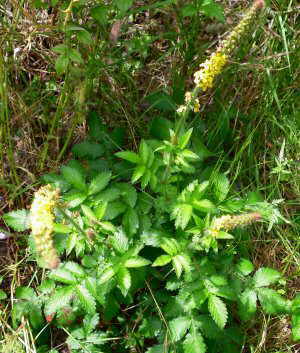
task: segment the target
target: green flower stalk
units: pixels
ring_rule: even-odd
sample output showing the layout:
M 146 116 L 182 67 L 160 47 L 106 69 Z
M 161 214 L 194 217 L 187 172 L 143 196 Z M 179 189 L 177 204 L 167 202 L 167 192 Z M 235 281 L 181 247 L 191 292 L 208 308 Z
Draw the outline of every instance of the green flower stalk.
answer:
M 30 224 L 34 240 L 38 254 L 44 262 L 46 267 L 52 269 L 56 268 L 60 262 L 58 255 L 53 243 L 53 239 L 52 235 L 54 226 L 54 208 L 57 203 L 59 195 L 59 189 L 54 189 L 49 185 L 40 188 L 34 195 L 34 199 L 31 206 L 30 213 Z
M 181 106 L 177 109 L 177 113 L 182 114 L 184 119 L 189 110 L 192 109 L 196 112 L 198 112 L 200 107 L 198 98 L 198 95 L 201 90 L 204 92 L 213 87 L 215 78 L 222 72 L 229 59 L 229 58 L 233 51 L 238 45 L 243 35 L 247 32 L 254 21 L 258 12 L 264 7 L 264 0 L 256 0 L 240 22 L 232 31 L 225 40 L 222 41 L 217 49 L 205 62 L 200 65 L 200 69 L 194 73 L 194 79 L 195 87 L 193 92 L 187 92 L 185 98 L 185 104 Z

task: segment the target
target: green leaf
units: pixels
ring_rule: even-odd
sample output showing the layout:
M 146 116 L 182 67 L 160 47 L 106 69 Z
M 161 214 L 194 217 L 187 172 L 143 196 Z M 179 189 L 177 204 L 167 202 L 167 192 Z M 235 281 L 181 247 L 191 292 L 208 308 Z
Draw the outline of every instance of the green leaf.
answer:
M 50 279 L 46 279 L 41 282 L 41 283 L 38 287 L 38 291 L 43 293 L 48 294 L 52 292 L 55 288 L 55 281 Z
M 177 241 L 173 238 L 163 238 L 160 244 L 160 247 L 166 252 L 170 255 L 173 256 L 177 254 L 180 250 L 180 247 Z
M 55 291 L 55 292 L 49 299 L 45 306 L 45 313 L 46 315 L 50 315 L 55 313 L 62 308 L 68 305 L 72 298 L 74 294 L 74 287 L 72 286 L 68 286 L 66 287 L 60 288 Z
M 175 271 L 177 278 L 180 278 L 183 268 L 183 266 L 179 258 L 177 257 L 179 256 L 176 256 L 172 258 L 172 261 L 173 267 Z
M 129 258 L 129 259 L 125 261 L 124 266 L 128 268 L 137 268 L 149 265 L 151 262 L 148 260 L 144 258 L 139 256 L 134 256 L 136 257 Z
M 137 194 L 136 190 L 132 185 L 125 183 L 117 183 L 116 186 L 120 191 L 121 193 L 121 195 L 125 202 L 127 204 L 132 208 L 134 208 L 135 205 L 137 200 Z
M 87 288 L 81 285 L 77 285 L 76 288 L 76 293 L 78 297 L 81 304 L 86 312 L 91 314 L 96 312 L 96 303 L 95 299 L 92 295 L 88 290 Z
M 64 55 L 59 55 L 55 62 L 55 69 L 57 73 L 58 74 L 60 75 L 66 72 L 70 61 L 69 57 Z
M 26 230 L 30 228 L 29 211 L 28 211 L 24 209 L 20 209 L 22 210 L 18 210 L 7 213 L 3 215 L 3 219 L 7 225 L 16 231 L 21 232 Z
M 115 153 L 116 156 L 120 158 L 135 164 L 140 164 L 141 162 L 141 160 L 138 154 L 135 153 L 130 151 L 123 151 Z
M 117 7 L 120 11 L 121 15 L 124 15 L 127 11 L 132 5 L 133 4 L 133 0 L 114 0 L 114 2 Z
M 64 55 L 67 55 L 68 51 L 68 46 L 64 44 L 60 44 L 52 48 L 53 52 Z
M 75 284 L 77 283 L 77 279 L 76 278 L 69 270 L 62 268 L 58 268 L 58 269 L 51 271 L 50 275 L 49 273 L 49 278 L 62 283 L 69 284 Z
M 67 202 L 67 207 L 70 208 L 74 208 L 78 206 L 82 203 L 84 202 L 87 197 L 87 194 L 75 191 L 72 191 L 64 195 L 63 199 Z
M 264 310 L 267 314 L 289 313 L 291 305 L 291 303 L 274 290 L 269 288 L 259 288 L 257 291 L 259 300 Z
M 156 259 L 153 263 L 152 265 L 153 267 L 158 266 L 163 266 L 171 262 L 172 260 L 172 256 L 170 255 L 162 255 L 157 258 Z
M 93 178 L 90 185 L 89 184 L 88 194 L 91 195 L 95 194 L 99 192 L 105 188 L 108 184 L 111 178 L 111 172 L 102 172 L 104 173 L 100 173 L 97 177 Z
M 218 297 L 213 295 L 211 295 L 208 300 L 208 308 L 211 315 L 213 319 L 218 326 L 218 327 L 222 329 L 225 327 L 227 320 L 228 315 L 226 306 L 224 302 Z
M 72 273 L 75 277 L 79 277 L 79 278 L 87 276 L 83 268 L 78 264 L 74 262 L 70 261 L 69 261 L 65 263 L 64 262 L 63 268 L 68 271 Z
M 206 346 L 204 342 L 204 340 L 201 334 L 202 333 L 196 332 L 198 331 L 192 330 L 195 331 L 191 334 L 188 334 L 185 339 L 183 343 L 183 347 L 184 353 L 205 353 L 206 351 Z
M 120 288 L 123 295 L 126 296 L 130 288 L 131 284 L 131 276 L 129 270 L 128 270 L 125 268 L 120 268 L 120 269 L 117 274 L 117 278 L 118 284 Z
M 91 45 L 93 42 L 92 36 L 91 35 L 87 30 L 83 29 L 83 30 L 77 32 L 77 37 L 80 42 L 87 45 Z
M 182 8 L 180 12 L 183 17 L 188 17 L 193 16 L 198 13 L 197 8 L 197 7 L 192 4 L 187 4 L 189 5 L 186 5 Z
M 114 234 L 111 240 L 111 243 L 114 249 L 120 253 L 123 254 L 127 251 L 129 246 L 128 241 L 128 239 L 125 234 L 122 228 L 119 228 Z
M 78 157 L 80 158 L 84 158 L 95 159 L 101 157 L 104 153 L 104 149 L 103 145 L 86 141 L 75 145 L 72 149 L 73 154 Z
M 292 335 L 293 341 L 300 341 L 300 314 L 297 313 L 292 315 Z
M 193 130 L 192 128 L 190 129 L 183 135 L 179 138 L 178 144 L 181 149 L 184 149 L 186 147 L 190 140 Z
M 169 326 L 171 333 L 172 337 L 174 341 L 178 341 L 183 338 L 190 326 L 191 322 L 189 318 L 181 316 L 181 317 L 176 318 L 169 322 Z
M 97 218 L 96 216 L 90 207 L 87 206 L 82 204 L 81 207 L 83 214 L 91 221 L 96 223 L 97 222 Z
M 53 231 L 56 233 L 64 234 L 68 234 L 72 231 L 72 227 L 64 224 L 60 224 L 56 223 L 53 226 Z
M 174 257 L 173 260 L 176 259 L 176 261 L 179 261 L 186 272 L 190 272 L 191 270 L 191 261 L 189 256 L 185 254 L 179 254 Z
M 130 236 L 135 234 L 137 232 L 139 225 L 139 219 L 137 213 L 134 208 L 129 208 L 125 214 L 124 214 L 122 223 L 127 234 L 131 235 Z
M 239 314 L 241 318 L 243 321 L 247 321 L 251 319 L 254 315 L 256 313 L 257 301 L 257 296 L 255 291 L 254 290 L 246 289 L 239 297 L 238 304 L 239 310 Z
M 119 201 L 116 201 L 109 203 L 106 208 L 105 214 L 103 218 L 105 220 L 112 220 L 121 214 L 125 212 L 127 208 L 126 204 L 124 204 L 124 202 Z
M 96 313 L 93 315 L 87 315 L 83 321 L 83 326 L 86 333 L 90 333 L 94 330 L 95 330 L 97 326 L 99 323 L 99 315 L 100 314 Z
M 170 137 L 170 130 L 173 126 L 172 122 L 162 117 L 155 117 L 151 122 L 150 129 L 150 133 L 152 136 L 153 137 L 160 140 L 168 140 Z
M 93 18 L 102 25 L 104 25 L 107 23 L 108 19 L 107 17 L 108 9 L 105 5 L 99 5 L 101 6 L 97 6 L 91 9 L 91 14 L 92 18 Z
M 99 279 L 99 284 L 102 284 L 106 282 L 112 278 L 115 274 L 115 272 L 113 268 L 114 267 L 108 267 L 108 268 L 104 270 L 104 271 L 101 275 Z
M 215 175 L 213 180 L 214 192 L 216 197 L 220 202 L 225 200 L 227 195 L 229 191 L 230 185 L 229 179 L 227 178 L 225 174 L 221 173 L 216 175 Z
M 206 16 L 215 18 L 221 22 L 225 23 L 224 11 L 222 7 L 213 0 L 204 0 L 202 4 L 201 5 L 201 10 Z
M 203 200 L 194 200 L 192 204 L 194 208 L 198 210 L 199 211 L 206 213 L 212 212 L 214 211 L 216 207 L 215 206 L 210 200 L 206 199 L 201 199 Z
M 244 276 L 246 276 L 253 272 L 254 268 L 253 264 L 247 259 L 243 258 L 242 257 L 236 265 L 236 268 L 239 273 Z
M 281 274 L 277 271 L 273 269 L 264 267 L 262 267 L 256 272 L 253 278 L 253 283 L 256 288 L 261 287 L 268 286 L 277 282 L 278 282 L 281 277 Z
M 1 289 L 0 290 L 0 300 L 3 300 L 7 298 L 7 294 Z
M 83 175 L 78 169 L 68 166 L 63 166 L 61 169 L 61 171 L 65 179 L 68 183 L 72 185 L 77 189 L 81 191 L 86 191 L 86 188 L 85 179 Z
M 187 204 L 177 204 L 174 208 L 172 212 L 172 217 L 175 218 L 175 227 L 178 228 L 185 229 L 191 218 L 193 212 L 193 208 L 191 205 Z
M 138 165 L 134 170 L 131 180 L 132 183 L 136 183 L 144 174 L 146 171 L 146 166 L 144 165 Z
M 84 62 L 80 53 L 77 49 L 71 48 L 69 48 L 69 58 L 74 62 L 79 64 L 83 64 Z
M 36 298 L 36 295 L 33 289 L 28 287 L 25 287 L 21 286 L 23 287 L 18 287 L 16 290 L 15 296 L 17 299 L 21 299 L 31 301 Z

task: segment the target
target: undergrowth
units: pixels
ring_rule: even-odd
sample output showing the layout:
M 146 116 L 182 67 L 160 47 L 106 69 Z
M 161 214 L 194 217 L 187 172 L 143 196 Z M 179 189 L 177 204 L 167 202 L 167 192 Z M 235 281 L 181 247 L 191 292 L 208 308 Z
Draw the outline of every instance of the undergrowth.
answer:
M 1 352 L 271 352 L 297 352 L 299 335 L 298 271 L 299 261 L 299 103 L 297 89 L 299 52 L 296 43 L 298 14 L 296 3 L 269 2 L 264 10 L 265 19 L 257 19 L 248 36 L 228 39 L 212 51 L 226 25 L 223 21 L 238 22 L 235 13 L 242 9 L 225 6 L 225 16 L 221 5 L 213 1 L 123 1 L 101 3 L 78 1 L 15 3 L 7 1 L 0 5 L 1 22 L 0 77 L 1 123 L 1 210 L 6 212 L 0 235 L 8 244 L 1 253 Z M 196 72 L 194 89 L 194 79 L 184 82 Z M 27 235 L 11 234 L 13 229 Z

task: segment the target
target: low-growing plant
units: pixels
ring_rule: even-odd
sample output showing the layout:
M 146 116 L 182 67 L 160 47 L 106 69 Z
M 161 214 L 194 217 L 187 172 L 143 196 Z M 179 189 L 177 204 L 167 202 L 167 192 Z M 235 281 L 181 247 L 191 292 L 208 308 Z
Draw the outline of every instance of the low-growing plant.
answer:
M 244 344 L 246 323 L 251 325 L 258 310 L 271 314 L 288 314 L 292 316 L 293 339 L 300 340 L 300 306 L 298 296 L 292 301 L 282 297 L 283 276 L 277 271 L 267 267 L 256 268 L 242 252 L 241 242 L 244 238 L 247 226 L 257 222 L 267 223 L 271 226 L 276 222 L 284 220 L 275 205 L 265 202 L 252 193 L 241 196 L 225 174 L 207 160 L 210 154 L 192 128 L 187 128 L 186 120 L 191 111 L 199 112 L 198 92 L 211 88 L 215 78 L 222 70 L 236 44 L 262 6 L 262 1 L 256 1 L 244 19 L 195 75 L 195 90 L 186 94 L 185 105 L 178 108 L 176 122 L 157 119 L 159 133 L 164 139 L 141 139 L 138 151 L 120 150 L 124 143 L 121 130 L 107 131 L 94 112 L 89 116 L 89 138 L 72 149 L 76 159 L 61 167 L 60 174 L 51 173 L 43 177 L 44 185 L 35 194 L 30 210 L 19 210 L 8 213 L 3 217 L 7 225 L 18 231 L 32 230 L 29 237 L 30 259 L 46 270 L 38 288 L 19 287 L 15 293 L 16 299 L 12 309 L 12 326 L 17 327 L 25 316 L 36 335 L 39 352 L 49 352 L 52 348 L 48 333 L 49 327 L 60 329 L 66 335 L 64 341 L 71 352 L 131 352 L 166 353 L 174 352 L 195 353 L 240 352 Z

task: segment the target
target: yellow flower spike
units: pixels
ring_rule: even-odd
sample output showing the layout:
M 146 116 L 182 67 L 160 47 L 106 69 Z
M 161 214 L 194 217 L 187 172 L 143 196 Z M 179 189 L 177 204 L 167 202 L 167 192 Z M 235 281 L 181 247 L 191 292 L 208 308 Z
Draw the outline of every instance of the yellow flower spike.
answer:
M 211 230 L 215 231 L 219 231 L 223 229 L 227 231 L 233 229 L 237 227 L 241 227 L 246 226 L 253 222 L 255 222 L 261 219 L 261 215 L 257 212 L 253 212 L 251 213 L 247 213 L 239 215 L 225 215 L 214 219 L 211 226 Z
M 54 224 L 54 208 L 57 203 L 59 196 L 59 189 L 54 189 L 49 185 L 42 187 L 34 194 L 34 198 L 30 210 L 30 224 L 34 240 L 38 254 L 39 254 L 44 262 L 46 267 L 53 269 L 59 265 L 60 261 L 53 243 L 52 235 Z

